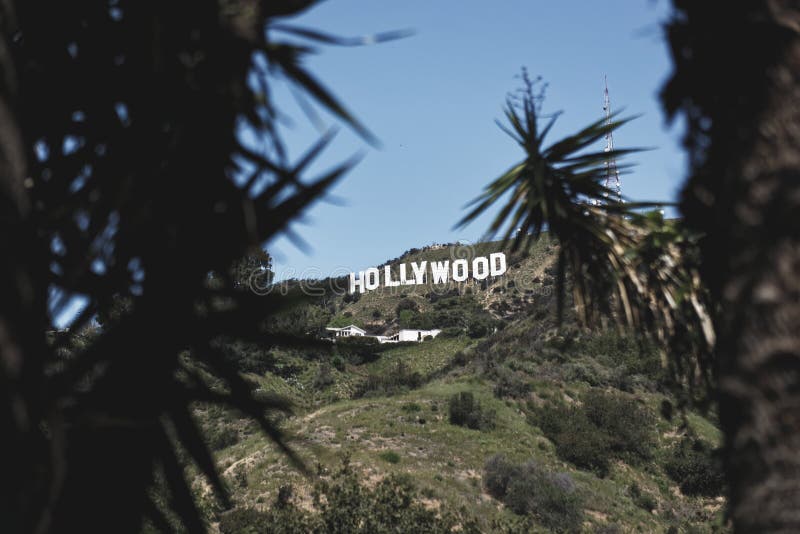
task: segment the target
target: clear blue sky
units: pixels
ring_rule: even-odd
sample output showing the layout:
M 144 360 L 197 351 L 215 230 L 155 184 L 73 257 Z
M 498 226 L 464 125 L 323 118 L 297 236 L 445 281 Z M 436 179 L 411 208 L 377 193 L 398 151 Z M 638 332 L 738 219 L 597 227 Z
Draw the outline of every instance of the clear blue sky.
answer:
M 494 2 L 470 0 L 329 0 L 291 22 L 346 36 L 409 28 L 417 32 L 409 38 L 365 47 L 328 47 L 308 61 L 308 66 L 379 138 L 383 147 L 373 150 L 349 131 L 341 131 L 316 170 L 321 170 L 365 148 L 366 158 L 331 192 L 347 206 L 321 202 L 311 207 L 305 222 L 292 226 L 313 248 L 307 255 L 283 238 L 267 245 L 275 257 L 278 277 L 324 276 L 336 270 L 360 270 L 401 254 L 404 250 L 435 242 L 479 239 L 487 225 L 488 217 L 459 232 L 451 230 L 466 203 L 522 155 L 517 145 L 493 123 L 501 117 L 505 94 L 519 86 L 518 75 L 522 66 L 549 82 L 544 111 L 564 110 L 550 137 L 552 141 L 602 116 L 603 75 L 607 75 L 613 109 L 643 116 L 615 133 L 615 147 L 646 146 L 656 150 L 632 156 L 637 166 L 631 175 L 623 176 L 623 194 L 638 200 L 674 200 L 685 172 L 685 161 L 678 144 L 679 127 L 667 129 L 657 95 L 671 68 L 660 25 L 667 16 L 668 3 L 637 0 L 576 1 L 499 0 Z M 281 100 L 296 122 L 285 131 L 292 156 L 297 157 L 318 134 L 293 101 L 284 95 Z

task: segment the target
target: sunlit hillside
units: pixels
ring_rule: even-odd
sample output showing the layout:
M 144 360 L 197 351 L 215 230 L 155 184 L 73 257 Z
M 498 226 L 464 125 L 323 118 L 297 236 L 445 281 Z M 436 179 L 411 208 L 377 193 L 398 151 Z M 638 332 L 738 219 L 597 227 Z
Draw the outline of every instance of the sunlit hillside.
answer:
M 291 352 L 241 344 L 227 349 L 257 391 L 285 396 L 296 409 L 280 423 L 310 473 L 305 477 L 254 425 L 226 411 L 198 406 L 196 411 L 234 498 L 232 511 L 219 508 L 202 478 L 195 478 L 194 488 L 203 498 L 207 520 L 223 532 L 280 532 L 292 525 L 299 529 L 330 528 L 345 516 L 364 525 L 367 501 L 372 514 L 389 513 L 412 531 L 553 532 L 713 532 L 721 529 L 722 482 L 713 451 L 721 439 L 712 415 L 680 410 L 657 349 L 643 339 L 610 331 L 590 333 L 575 326 L 568 314 L 560 328 L 555 321 L 555 245 L 543 239 L 526 259 L 509 253 L 509 272 L 501 279 L 465 284 L 445 291 L 419 286 L 379 289 L 356 297 L 346 294 L 319 296 L 292 314 L 293 321 L 307 320 L 315 326 L 357 324 L 375 333 L 422 325 L 443 329 L 439 336 L 419 343 L 381 344 L 357 339 Z M 444 259 L 497 251 L 499 243 L 486 243 L 470 249 L 452 246 L 413 250 L 389 263 Z M 336 511 L 324 503 L 337 502 Z

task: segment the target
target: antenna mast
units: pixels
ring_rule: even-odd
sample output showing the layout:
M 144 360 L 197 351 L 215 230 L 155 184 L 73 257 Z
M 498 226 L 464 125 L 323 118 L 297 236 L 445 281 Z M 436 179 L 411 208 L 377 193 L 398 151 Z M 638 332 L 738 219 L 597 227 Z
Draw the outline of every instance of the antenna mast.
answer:
M 606 160 L 606 178 L 604 183 L 604 187 L 612 192 L 613 195 L 612 200 L 616 202 L 623 202 L 621 191 L 621 183 L 615 159 L 613 155 Z M 607 82 L 607 76 L 603 76 L 605 84 L 603 109 L 605 113 L 607 126 L 611 125 L 611 117 L 610 100 Z M 605 152 L 612 152 L 614 148 L 613 145 L 613 135 L 610 128 L 605 135 L 606 143 Z M 607 198 L 610 193 L 603 193 Z

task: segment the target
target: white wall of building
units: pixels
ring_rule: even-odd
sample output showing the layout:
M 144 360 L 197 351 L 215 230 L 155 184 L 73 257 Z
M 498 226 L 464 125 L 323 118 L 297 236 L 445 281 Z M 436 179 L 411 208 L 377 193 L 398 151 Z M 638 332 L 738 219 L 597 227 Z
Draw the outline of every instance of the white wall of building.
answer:
M 401 329 L 398 334 L 398 341 L 421 341 L 425 339 L 425 337 L 430 336 L 435 338 L 441 331 L 437 329 L 430 330 Z

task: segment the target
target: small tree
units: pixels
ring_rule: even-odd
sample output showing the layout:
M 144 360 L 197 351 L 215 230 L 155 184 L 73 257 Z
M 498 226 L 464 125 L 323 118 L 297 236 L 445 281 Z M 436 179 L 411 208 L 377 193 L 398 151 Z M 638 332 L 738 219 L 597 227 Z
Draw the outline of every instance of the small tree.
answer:
M 494 428 L 496 414 L 494 410 L 484 409 L 471 392 L 466 391 L 455 394 L 450 397 L 448 406 L 449 410 L 449 420 L 451 424 L 462 426 L 475 430 L 489 430 Z
M 234 262 L 231 268 L 231 275 L 234 282 L 234 286 L 238 289 L 249 289 L 258 293 L 265 290 L 273 281 L 275 273 L 272 269 L 272 259 L 268 252 L 260 248 L 255 248 L 240 259 Z

